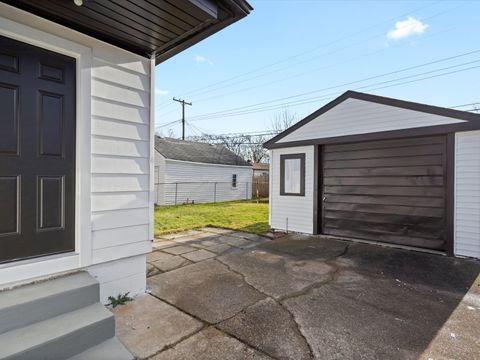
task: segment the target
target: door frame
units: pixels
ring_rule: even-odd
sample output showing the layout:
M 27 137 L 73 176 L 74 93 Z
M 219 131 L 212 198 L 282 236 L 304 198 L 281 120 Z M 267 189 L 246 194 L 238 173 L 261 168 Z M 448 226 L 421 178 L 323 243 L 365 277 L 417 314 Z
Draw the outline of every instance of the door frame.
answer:
M 76 59 L 76 117 L 75 178 L 75 252 L 47 256 L 7 263 L 0 266 L 0 289 L 8 286 L 13 283 L 24 282 L 62 272 L 66 272 L 90 265 L 92 261 L 91 218 L 91 83 L 92 49 L 78 43 L 52 35 L 70 30 L 26 12 L 22 11 L 21 21 L 34 25 L 39 25 L 50 32 L 43 31 L 7 18 L 0 16 L 1 24 L 0 35 L 58 53 L 72 57 Z

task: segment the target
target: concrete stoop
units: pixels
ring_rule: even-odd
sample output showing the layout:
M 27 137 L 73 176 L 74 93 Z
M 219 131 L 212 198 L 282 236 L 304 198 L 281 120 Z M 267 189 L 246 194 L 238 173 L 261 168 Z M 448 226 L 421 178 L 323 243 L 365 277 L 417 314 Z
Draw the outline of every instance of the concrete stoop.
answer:
M 80 272 L 75 274 L 0 292 L 0 359 L 20 359 L 24 360 L 33 359 L 116 359 L 123 360 L 134 358 L 115 337 L 115 322 L 114 315 L 99 302 L 99 284 L 87 272 Z

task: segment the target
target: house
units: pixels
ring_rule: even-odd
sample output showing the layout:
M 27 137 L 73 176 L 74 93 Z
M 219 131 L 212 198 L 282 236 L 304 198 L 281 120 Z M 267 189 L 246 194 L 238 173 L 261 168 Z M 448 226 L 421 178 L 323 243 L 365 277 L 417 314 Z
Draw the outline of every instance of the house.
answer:
M 188 203 L 204 203 L 239 200 L 250 199 L 252 184 L 252 166 L 239 156 L 228 150 L 225 146 L 167 138 L 155 137 L 155 204 L 160 205 L 174 205 Z
M 348 91 L 266 143 L 265 147 L 270 149 L 271 166 L 270 195 L 270 226 L 277 230 L 336 236 L 424 249 L 453 255 L 480 258 L 480 114 L 473 113 Z
M 132 2 L 72 0 L 33 1 L 29 0 L 2 0 L 0 7 L 0 291 L 33 282 L 37 284 L 0 292 L 0 357 L 14 358 L 18 353 L 23 358 L 66 358 L 108 339 L 114 331 L 112 319 L 98 301 L 106 302 L 108 296 L 129 293 L 134 295 L 145 291 L 145 256 L 150 251 L 153 234 L 154 183 L 154 113 L 155 65 L 169 58 L 247 15 L 252 8 L 244 0 L 186 0 L 154 2 L 143 0 Z M 56 331 L 42 331 L 39 321 L 49 326 Z
M 266 176 L 268 179 L 270 165 L 267 163 L 254 163 L 253 166 L 253 176 L 255 177 L 259 176 L 262 177 Z

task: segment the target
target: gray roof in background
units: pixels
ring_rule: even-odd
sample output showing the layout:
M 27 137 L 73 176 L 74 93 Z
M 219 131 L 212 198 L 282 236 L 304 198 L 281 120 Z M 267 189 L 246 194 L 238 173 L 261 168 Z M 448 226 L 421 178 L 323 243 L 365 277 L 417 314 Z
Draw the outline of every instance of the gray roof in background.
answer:
M 169 159 L 193 162 L 243 166 L 252 166 L 249 163 L 229 150 L 224 145 L 212 145 L 205 143 L 195 142 L 169 138 L 162 138 L 155 135 L 155 149 L 166 158 Z

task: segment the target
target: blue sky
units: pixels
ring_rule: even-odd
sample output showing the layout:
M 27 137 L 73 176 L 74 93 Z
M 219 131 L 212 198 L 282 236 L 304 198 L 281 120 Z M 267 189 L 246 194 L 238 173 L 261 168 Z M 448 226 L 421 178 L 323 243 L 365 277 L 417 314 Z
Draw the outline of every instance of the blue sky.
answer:
M 170 99 L 174 96 L 184 98 L 194 104 L 187 107 L 187 135 L 195 135 L 201 132 L 215 134 L 269 130 L 274 115 L 285 108 L 301 119 L 348 89 L 447 107 L 480 102 L 480 42 L 479 1 L 251 1 L 253 11 L 249 16 L 156 67 L 156 117 L 157 131 L 167 134 L 170 128 L 177 137 L 181 132 L 180 123 L 162 126 L 181 118 L 181 106 Z M 410 67 L 414 69 L 400 71 Z M 459 108 L 466 110 L 472 107 Z

